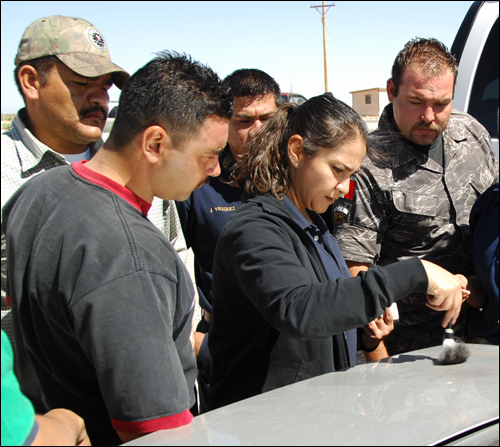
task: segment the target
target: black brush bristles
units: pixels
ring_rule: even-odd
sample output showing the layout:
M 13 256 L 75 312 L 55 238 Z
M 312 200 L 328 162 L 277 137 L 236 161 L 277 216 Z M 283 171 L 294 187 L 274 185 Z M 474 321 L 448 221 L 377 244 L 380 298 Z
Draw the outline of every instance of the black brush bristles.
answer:
M 466 344 L 453 342 L 453 344 L 449 343 L 443 346 L 439 359 L 440 363 L 446 365 L 455 364 L 459 364 L 465 362 L 471 354 L 471 349 L 465 345 Z

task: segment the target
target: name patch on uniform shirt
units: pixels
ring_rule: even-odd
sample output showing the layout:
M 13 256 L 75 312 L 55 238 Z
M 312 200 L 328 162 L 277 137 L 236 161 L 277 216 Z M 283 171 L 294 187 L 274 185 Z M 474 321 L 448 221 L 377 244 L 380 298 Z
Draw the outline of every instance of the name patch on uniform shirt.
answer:
M 216 207 L 210 208 L 210 213 L 219 212 L 231 212 L 236 210 L 236 208 L 235 206 L 231 206 L 229 207 Z

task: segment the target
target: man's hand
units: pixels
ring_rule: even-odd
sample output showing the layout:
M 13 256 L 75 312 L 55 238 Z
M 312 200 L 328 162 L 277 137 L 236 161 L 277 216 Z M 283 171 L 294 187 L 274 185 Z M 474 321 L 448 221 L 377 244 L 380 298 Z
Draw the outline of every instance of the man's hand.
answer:
M 394 328 L 394 322 L 392 313 L 390 308 L 386 308 L 386 309 L 383 315 L 362 327 L 364 332 L 362 336 L 362 342 L 365 348 L 370 349 L 374 348 L 392 332 Z
M 428 303 L 425 304 L 430 308 L 437 311 L 446 311 L 445 315 L 442 321 L 442 325 L 445 329 L 451 321 L 454 325 L 459 316 L 463 301 L 470 295 L 470 291 L 466 290 L 467 284 L 467 279 L 462 275 L 453 275 L 446 270 L 428 261 L 421 260 L 427 274 L 429 283 L 427 293 Z
M 483 308 L 485 305 L 488 298 L 487 292 L 482 282 L 478 276 L 472 276 L 468 278 L 468 288 L 471 292 L 469 297 L 467 297 L 467 303 L 475 308 Z
M 198 332 L 194 332 L 194 344 L 196 356 L 197 357 L 199 353 L 203 340 L 206 334 L 204 333 Z
M 50 445 L 55 446 L 59 445 L 64 446 L 91 446 L 83 419 L 69 410 L 63 409 L 54 409 L 43 415 L 37 415 L 35 416 L 39 426 L 39 430 L 31 445 Z

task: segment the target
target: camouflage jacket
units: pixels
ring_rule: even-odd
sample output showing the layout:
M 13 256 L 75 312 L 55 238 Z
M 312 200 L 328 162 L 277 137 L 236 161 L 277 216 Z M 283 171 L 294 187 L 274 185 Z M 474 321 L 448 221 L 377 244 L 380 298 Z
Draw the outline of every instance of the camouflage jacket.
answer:
M 448 125 L 442 136 L 444 151 L 444 168 L 428 156 L 409 145 L 392 124 L 392 103 L 384 111 L 375 134 L 383 143 L 384 160 L 365 160 L 359 174 L 355 176 L 356 187 L 352 201 L 345 200 L 334 205 L 334 209 L 343 208 L 350 211 L 346 222 L 336 222 L 334 232 L 345 259 L 372 265 L 385 265 L 414 256 L 434 262 L 454 273 L 472 275 L 472 249 L 469 217 L 472 206 L 479 195 L 498 180 L 498 161 L 494 153 L 489 135 L 478 121 L 463 112 L 453 111 Z M 425 306 L 426 296 L 412 296 L 398 302 L 400 322 L 386 344 L 392 354 L 399 352 L 440 344 L 442 340 L 443 331 L 440 326 L 442 314 L 431 310 Z M 408 339 L 397 333 L 405 326 L 414 326 L 414 333 L 408 332 Z M 391 345 L 391 339 L 398 338 L 397 347 Z M 434 327 L 434 335 L 430 328 L 427 323 Z

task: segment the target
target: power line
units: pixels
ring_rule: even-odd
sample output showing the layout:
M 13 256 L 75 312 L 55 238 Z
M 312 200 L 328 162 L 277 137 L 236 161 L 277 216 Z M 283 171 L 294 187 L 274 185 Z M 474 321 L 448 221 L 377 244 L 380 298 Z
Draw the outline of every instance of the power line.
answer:
M 347 62 L 351 67 L 364 82 L 369 83 L 362 74 L 359 73 L 359 72 L 350 61 L 337 43 L 329 31 L 328 29 L 327 32 L 334 43 L 342 55 L 343 55 Z

